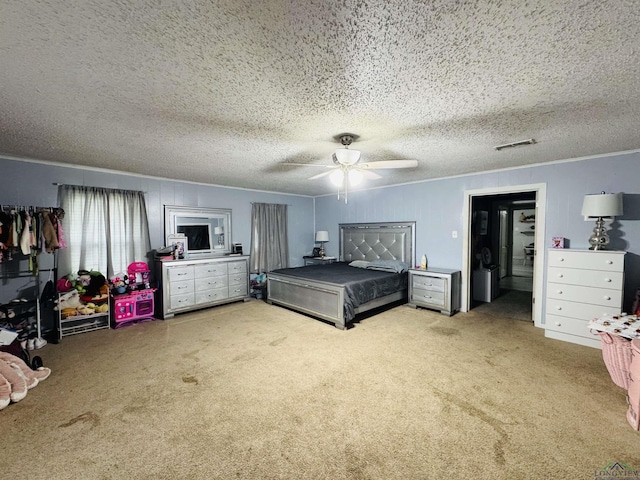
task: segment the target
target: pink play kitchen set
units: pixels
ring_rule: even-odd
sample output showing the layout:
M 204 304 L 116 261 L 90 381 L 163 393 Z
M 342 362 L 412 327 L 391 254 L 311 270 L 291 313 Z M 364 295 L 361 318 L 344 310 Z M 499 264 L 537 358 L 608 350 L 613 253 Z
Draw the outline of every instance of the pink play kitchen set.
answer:
M 155 288 L 150 288 L 150 270 L 148 266 L 145 262 L 133 262 L 128 266 L 127 274 L 121 273 L 116 275 L 110 279 L 112 299 L 113 300 L 112 319 L 114 328 L 116 328 L 147 320 L 154 320 L 154 296 Z

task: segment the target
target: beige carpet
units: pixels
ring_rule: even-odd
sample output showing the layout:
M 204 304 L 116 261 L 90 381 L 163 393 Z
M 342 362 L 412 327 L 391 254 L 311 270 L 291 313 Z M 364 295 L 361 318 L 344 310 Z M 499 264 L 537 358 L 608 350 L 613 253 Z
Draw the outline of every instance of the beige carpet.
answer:
M 128 327 L 76 335 L 37 351 L 54 372 L 50 378 L 29 392 L 26 398 L 0 412 L 2 479 L 424 479 L 590 479 L 610 462 L 619 461 L 640 469 L 640 435 L 625 422 L 625 392 L 611 382 L 598 350 L 544 338 L 543 331 L 527 323 L 479 311 L 447 317 L 431 311 L 400 306 L 363 320 L 347 331 L 340 331 L 320 321 L 256 300 Z

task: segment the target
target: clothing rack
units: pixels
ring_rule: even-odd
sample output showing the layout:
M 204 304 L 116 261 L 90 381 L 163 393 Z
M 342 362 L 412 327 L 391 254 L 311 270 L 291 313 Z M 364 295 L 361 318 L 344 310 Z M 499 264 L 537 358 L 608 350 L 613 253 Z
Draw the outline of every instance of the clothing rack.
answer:
M 42 333 L 41 297 L 42 292 L 40 275 L 44 272 L 49 274 L 49 279 L 55 283 L 57 276 L 57 257 L 55 253 L 58 247 L 56 242 L 55 249 L 47 236 L 47 242 L 43 239 L 41 244 L 40 232 L 41 223 L 38 223 L 38 233 L 35 243 L 29 245 L 31 249 L 29 253 L 25 253 L 18 245 L 12 242 L 0 245 L 2 252 L 8 252 L 8 256 L 0 264 L 0 279 L 4 281 L 30 277 L 34 280 L 34 290 L 35 298 L 27 301 L 30 306 L 35 302 L 36 309 L 35 313 L 37 337 L 41 339 Z M 14 223 L 14 215 L 25 212 L 32 217 L 40 213 L 49 212 L 59 219 L 64 216 L 64 211 L 58 207 L 30 205 L 0 204 L 0 212 L 5 215 L 1 219 L 7 222 L 7 216 L 11 216 Z M 46 251 L 54 254 L 52 268 L 40 268 L 36 257 L 45 250 L 46 244 Z M 7 303 L 0 306 L 5 310 L 16 308 L 25 303 Z M 19 263 L 28 259 L 29 263 L 28 269 Z M 23 313 L 25 319 L 31 318 L 33 314 L 29 315 L 28 311 Z M 13 255 L 16 251 L 21 254 L 15 257 Z M 9 225 L 3 225 L 4 228 L 10 228 Z M 38 222 L 44 222 L 41 218 Z M 23 224 L 22 229 L 27 228 Z M 54 238 L 58 236 L 54 234 Z

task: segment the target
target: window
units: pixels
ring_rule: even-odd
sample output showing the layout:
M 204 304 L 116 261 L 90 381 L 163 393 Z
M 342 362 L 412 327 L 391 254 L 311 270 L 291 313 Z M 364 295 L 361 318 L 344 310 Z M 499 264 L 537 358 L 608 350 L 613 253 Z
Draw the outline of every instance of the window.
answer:
M 68 248 L 60 251 L 59 266 L 60 274 L 64 275 L 82 269 L 99 271 L 109 277 L 118 272 L 126 272 L 129 264 L 135 261 L 146 261 L 146 256 L 150 248 L 150 242 L 145 200 L 143 192 L 119 190 L 92 187 L 61 185 L 58 191 L 59 203 L 65 212 L 65 235 Z

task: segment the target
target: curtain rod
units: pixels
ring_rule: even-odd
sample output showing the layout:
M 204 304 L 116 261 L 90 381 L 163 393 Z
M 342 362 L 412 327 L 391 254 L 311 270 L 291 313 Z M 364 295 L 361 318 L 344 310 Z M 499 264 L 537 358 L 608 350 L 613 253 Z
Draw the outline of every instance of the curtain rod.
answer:
M 290 204 L 279 204 L 275 203 L 259 202 L 250 202 L 251 205 L 256 204 L 274 205 L 278 205 L 293 206 Z
M 82 185 L 73 185 L 55 182 L 53 182 L 52 185 L 57 186 L 68 186 L 72 187 L 91 188 L 106 190 L 116 191 L 123 192 L 133 192 L 137 193 L 140 192 L 144 194 L 148 194 L 149 193 L 145 191 L 133 190 L 122 189 L 103 187 L 90 186 Z

